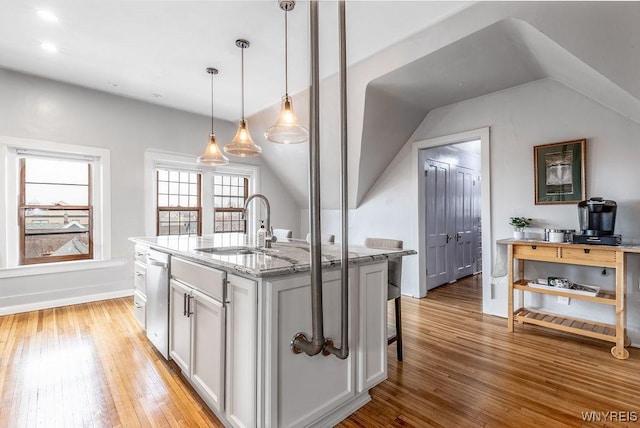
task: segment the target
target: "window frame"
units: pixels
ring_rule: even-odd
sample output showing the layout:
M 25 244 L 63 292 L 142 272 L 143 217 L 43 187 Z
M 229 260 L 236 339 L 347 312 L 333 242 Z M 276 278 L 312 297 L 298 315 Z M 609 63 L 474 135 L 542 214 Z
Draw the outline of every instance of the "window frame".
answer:
M 194 170 L 193 171 L 180 168 L 173 168 L 169 166 L 156 166 L 155 190 L 156 226 L 156 236 L 191 236 L 193 235 L 202 236 L 202 226 L 203 222 L 202 215 L 203 210 L 202 205 L 202 171 Z M 160 195 L 159 190 L 160 174 L 160 170 L 183 172 L 193 173 L 197 175 L 197 195 L 198 205 L 197 207 L 167 206 L 160 206 L 159 201 Z M 198 212 L 198 217 L 197 234 L 174 234 L 160 235 L 160 213 L 164 211 L 168 212 L 177 211 L 183 211 Z
M 253 193 L 260 193 L 260 181 L 261 173 L 260 166 L 241 163 L 231 163 L 226 165 L 212 166 L 197 163 L 195 156 L 182 153 L 170 152 L 151 148 L 145 150 L 144 159 L 144 236 L 154 236 L 156 230 L 157 216 L 156 185 L 155 172 L 158 167 L 165 167 L 193 171 L 202 171 L 201 205 L 203 209 L 202 216 L 202 235 L 213 235 L 213 174 L 218 173 L 236 175 L 241 175 L 249 177 L 249 195 Z M 251 210 L 247 220 L 247 235 L 255 234 L 257 217 L 256 210 Z
M 105 261 L 111 266 L 111 196 L 110 149 L 104 148 L 60 143 L 49 141 L 5 136 L 0 136 L 0 199 L 7 202 L 0 205 L 0 278 L 27 275 L 36 275 L 87 269 L 91 266 L 103 267 Z M 19 173 L 19 158 L 24 155 L 36 155 L 69 159 L 80 159 L 89 161 L 92 166 L 92 206 L 93 259 L 89 260 L 77 260 L 25 265 L 19 265 L 19 217 L 18 213 L 20 184 Z
M 87 161 L 88 192 L 87 205 L 34 205 L 26 203 L 26 160 L 27 156 L 19 158 L 20 183 L 18 212 L 19 224 L 19 265 L 25 265 L 40 264 L 93 259 L 93 204 L 92 167 L 91 163 Z M 84 254 L 56 256 L 26 257 L 26 211 L 30 209 L 39 209 L 37 208 L 56 211 L 89 211 L 88 230 L 88 253 Z M 65 159 L 61 157 L 57 159 Z
M 216 231 L 216 212 L 227 213 L 243 213 L 244 209 L 240 207 L 216 207 L 214 202 L 216 197 L 224 197 L 229 195 L 217 195 L 215 192 L 215 176 L 222 176 L 242 178 L 244 183 L 243 189 L 244 193 L 243 202 L 243 206 L 249 195 L 249 176 L 235 173 L 236 174 L 221 172 L 214 172 L 212 179 L 212 189 L 213 227 L 213 233 L 226 233 L 230 232 L 239 233 L 247 233 L 247 220 L 245 215 L 242 221 L 243 227 L 242 231 L 233 230 L 229 231 L 225 230 L 221 231 Z

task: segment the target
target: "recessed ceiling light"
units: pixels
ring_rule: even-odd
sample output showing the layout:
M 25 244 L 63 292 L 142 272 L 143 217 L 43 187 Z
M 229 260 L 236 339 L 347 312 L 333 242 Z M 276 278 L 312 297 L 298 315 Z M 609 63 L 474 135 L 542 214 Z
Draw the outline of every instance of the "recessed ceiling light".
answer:
M 48 42 L 45 42 L 41 43 L 41 48 L 47 52 L 52 53 L 57 53 L 58 51 L 57 47 L 52 43 Z
M 58 22 L 58 18 L 57 17 L 54 13 L 49 10 L 38 10 L 37 13 L 39 17 L 45 21 L 49 22 L 53 22 L 57 23 Z
M 155 98 L 159 98 L 163 96 L 162 95 L 157 93 L 155 93 L 151 95 Z

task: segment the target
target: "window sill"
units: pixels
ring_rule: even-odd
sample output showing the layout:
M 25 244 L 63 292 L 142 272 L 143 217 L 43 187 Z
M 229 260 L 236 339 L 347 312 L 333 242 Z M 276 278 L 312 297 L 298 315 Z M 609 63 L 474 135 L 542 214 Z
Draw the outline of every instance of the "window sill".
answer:
M 47 264 L 30 265 L 5 268 L 0 268 L 0 279 L 5 278 L 21 277 L 62 273 L 100 269 L 126 265 L 125 259 L 113 259 L 111 260 L 94 260 L 76 261 L 62 262 Z

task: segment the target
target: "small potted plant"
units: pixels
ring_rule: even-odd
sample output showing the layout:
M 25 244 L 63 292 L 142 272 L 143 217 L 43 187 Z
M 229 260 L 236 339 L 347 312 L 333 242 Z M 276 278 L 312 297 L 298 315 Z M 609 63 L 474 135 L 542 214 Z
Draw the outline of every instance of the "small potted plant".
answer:
M 528 218 L 520 217 L 510 217 L 509 224 L 514 227 L 514 236 L 513 234 L 514 239 L 524 239 L 524 229 L 532 224 L 532 219 Z

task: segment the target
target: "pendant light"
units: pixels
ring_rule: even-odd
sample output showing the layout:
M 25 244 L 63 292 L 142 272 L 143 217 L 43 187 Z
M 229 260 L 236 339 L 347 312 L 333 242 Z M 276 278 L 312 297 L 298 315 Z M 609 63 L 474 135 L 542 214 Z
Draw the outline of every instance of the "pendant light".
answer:
M 229 159 L 224 155 L 217 145 L 213 131 L 214 118 L 213 111 L 213 76 L 218 74 L 218 69 L 209 67 L 205 70 L 211 77 L 211 132 L 209 136 L 209 141 L 202 155 L 198 157 L 197 162 L 202 164 L 217 165 L 225 165 L 229 163 Z
M 267 129 L 264 136 L 270 141 L 274 143 L 287 144 L 292 144 L 301 143 L 307 141 L 309 137 L 309 133 L 307 129 L 299 124 L 295 114 L 293 110 L 291 98 L 288 93 L 288 22 L 287 18 L 288 14 L 295 6 L 295 1 L 291 0 L 279 0 L 280 7 L 285 13 L 285 94 L 282 100 L 281 109 L 277 120 L 275 124 Z
M 252 139 L 248 129 L 244 113 L 244 49 L 248 48 L 250 45 L 248 41 L 243 39 L 238 39 L 236 42 L 236 46 L 242 49 L 241 85 L 242 107 L 241 117 L 236 134 L 232 141 L 224 147 L 224 150 L 227 154 L 240 157 L 256 157 L 260 155 L 262 151 L 261 147 L 255 144 Z

